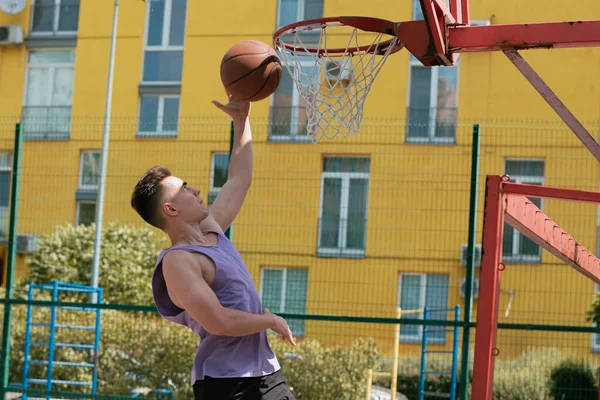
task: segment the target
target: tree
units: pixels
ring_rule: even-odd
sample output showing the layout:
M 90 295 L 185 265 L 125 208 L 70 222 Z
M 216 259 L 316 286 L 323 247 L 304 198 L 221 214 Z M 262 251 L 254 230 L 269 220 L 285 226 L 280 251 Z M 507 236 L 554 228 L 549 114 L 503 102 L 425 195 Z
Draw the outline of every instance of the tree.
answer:
M 160 242 L 149 228 L 130 227 L 117 222 L 110 222 L 102 232 L 99 284 L 103 289 L 104 303 L 112 303 L 146 305 L 152 305 L 151 278 L 156 259 L 160 249 Z M 76 226 L 69 225 L 57 227 L 54 233 L 41 237 L 39 241 L 39 251 L 30 257 L 28 261 L 29 271 L 26 282 L 49 283 L 55 280 L 90 285 L 95 231 L 95 224 L 87 226 L 82 225 Z

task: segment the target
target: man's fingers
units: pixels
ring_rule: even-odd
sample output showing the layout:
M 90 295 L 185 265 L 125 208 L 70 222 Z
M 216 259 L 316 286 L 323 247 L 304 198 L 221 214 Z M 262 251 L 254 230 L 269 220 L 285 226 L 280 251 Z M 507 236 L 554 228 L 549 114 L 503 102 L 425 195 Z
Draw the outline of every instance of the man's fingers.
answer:
M 294 340 L 293 336 L 291 332 L 288 327 L 287 336 L 287 338 L 290 343 L 294 346 L 296 346 L 296 344 Z
M 226 109 L 225 108 L 225 106 L 219 102 L 215 100 L 213 100 L 212 103 L 218 108 L 222 110 Z

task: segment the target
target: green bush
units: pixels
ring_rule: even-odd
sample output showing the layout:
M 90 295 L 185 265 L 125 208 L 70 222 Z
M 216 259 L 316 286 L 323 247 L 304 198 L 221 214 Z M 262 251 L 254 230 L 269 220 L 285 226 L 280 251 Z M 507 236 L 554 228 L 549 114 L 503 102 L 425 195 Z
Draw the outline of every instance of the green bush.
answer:
M 589 365 L 582 361 L 566 360 L 551 371 L 549 387 L 550 394 L 554 400 L 596 400 L 598 397 L 598 389 L 593 371 Z
M 399 357 L 398 362 L 397 391 L 405 396 L 410 400 L 418 400 L 421 363 L 420 355 L 404 355 Z M 450 393 L 451 387 L 451 377 L 447 375 L 432 375 L 426 376 L 425 387 L 426 391 L 435 393 L 446 394 Z M 451 371 L 451 359 L 447 356 L 437 354 L 433 354 L 427 357 L 427 369 L 438 371 Z M 379 377 L 373 380 L 373 384 L 387 388 L 391 387 L 391 378 L 387 377 Z M 392 371 L 392 357 L 386 357 L 381 362 L 380 371 Z
M 272 336 L 270 340 L 271 345 L 279 360 L 288 385 L 292 390 L 296 398 L 300 400 L 348 400 L 363 399 L 366 391 L 367 371 L 377 367 L 379 357 L 375 341 L 371 339 L 358 339 L 348 347 L 341 346 L 325 347 L 315 340 L 303 340 L 294 348 L 283 342 L 279 338 Z
M 104 303 L 147 305 L 153 305 L 150 283 L 155 262 L 160 249 L 158 240 L 151 230 L 145 227 L 131 227 L 115 222 L 110 222 L 103 230 L 101 245 L 99 284 L 103 289 Z M 57 227 L 54 233 L 39 238 L 39 251 L 28 258 L 28 276 L 21 284 L 21 286 L 30 281 L 38 283 L 49 283 L 55 280 L 87 285 L 91 283 L 91 270 L 94 246 L 95 224 L 88 226 L 80 225 L 76 227 L 71 225 Z M 70 299 L 87 300 L 81 297 L 71 296 Z M 19 292 L 22 296 L 24 288 L 20 287 Z
M 497 357 L 495 363 L 493 400 L 544 400 L 548 399 L 547 383 L 552 368 L 560 362 L 561 358 L 560 354 L 557 349 L 551 348 L 531 348 L 526 351 L 516 358 L 507 360 Z
M 154 389 L 169 389 L 173 391 L 177 399 L 188 399 L 193 397 L 190 381 L 191 370 L 198 339 L 190 330 L 166 321 L 155 313 L 128 312 L 109 310 L 102 312 L 100 348 L 98 362 L 98 394 L 129 395 L 128 388 L 143 387 Z M 26 306 L 13 307 L 10 364 L 10 383 L 22 383 Z M 53 378 L 57 380 L 68 380 L 91 381 L 90 368 L 83 368 L 55 366 L 53 370 Z M 55 347 L 55 361 L 86 362 L 93 361 L 89 351 L 64 347 Z M 65 343 L 93 343 L 93 332 L 77 330 L 58 329 L 55 341 Z M 90 315 L 84 316 L 72 311 L 59 310 L 57 314 L 58 323 L 91 324 Z M 48 360 L 47 347 L 31 346 L 30 360 Z M 48 321 L 50 310 L 34 306 L 34 317 L 36 321 Z M 45 366 L 31 365 L 28 377 L 42 378 L 45 376 Z M 53 386 L 54 390 L 89 393 L 89 388 L 72 386 Z M 32 327 L 32 340 L 41 341 L 48 340 L 47 332 Z

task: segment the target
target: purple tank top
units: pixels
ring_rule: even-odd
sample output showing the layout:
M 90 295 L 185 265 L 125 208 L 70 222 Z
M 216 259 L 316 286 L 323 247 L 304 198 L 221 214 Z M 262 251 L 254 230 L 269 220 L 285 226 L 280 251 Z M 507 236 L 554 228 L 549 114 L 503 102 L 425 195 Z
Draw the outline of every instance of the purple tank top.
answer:
M 152 279 L 152 287 L 155 304 L 160 314 L 166 319 L 190 328 L 201 339 L 197 349 L 191 376 L 191 384 L 207 376 L 217 378 L 266 376 L 280 369 L 279 363 L 268 342 L 266 331 L 242 337 L 219 336 L 207 332 L 189 313 L 175 305 L 169 297 L 162 269 L 162 260 L 168 252 L 177 249 L 200 253 L 212 259 L 216 267 L 216 272 L 211 287 L 223 307 L 259 314 L 263 312 L 261 301 L 252 279 L 240 255 L 231 242 L 221 232 L 207 231 L 216 233 L 219 237 L 217 246 L 186 245 L 167 248 L 162 250 L 158 257 Z

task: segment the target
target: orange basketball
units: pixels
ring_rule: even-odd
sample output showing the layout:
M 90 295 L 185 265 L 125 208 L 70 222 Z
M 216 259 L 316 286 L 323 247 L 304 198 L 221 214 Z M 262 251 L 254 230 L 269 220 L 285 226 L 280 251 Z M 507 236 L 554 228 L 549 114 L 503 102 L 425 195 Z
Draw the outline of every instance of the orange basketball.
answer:
M 281 79 L 282 69 L 281 63 L 274 49 L 263 42 L 252 40 L 248 40 L 237 43 L 226 52 L 221 62 L 220 69 L 221 80 L 227 92 L 237 99 L 254 102 L 262 100 L 271 95 L 277 88 Z

